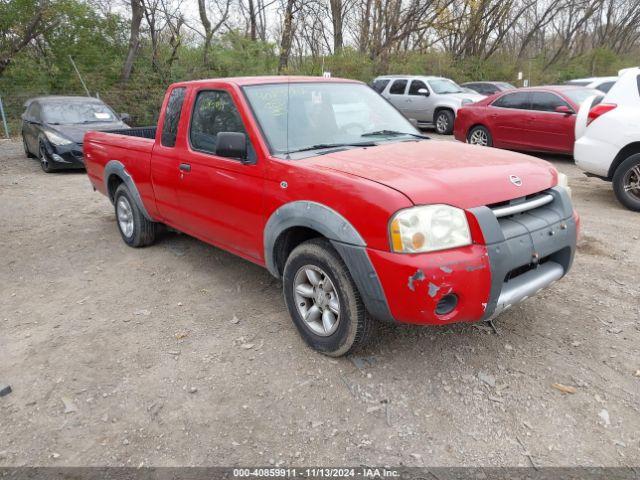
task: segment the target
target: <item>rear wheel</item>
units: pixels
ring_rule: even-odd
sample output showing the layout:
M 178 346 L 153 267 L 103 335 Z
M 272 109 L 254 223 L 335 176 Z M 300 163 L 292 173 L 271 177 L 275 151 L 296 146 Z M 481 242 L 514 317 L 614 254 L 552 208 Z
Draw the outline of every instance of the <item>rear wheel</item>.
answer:
M 452 133 L 454 125 L 454 120 L 455 118 L 453 112 L 449 110 L 441 110 L 437 112 L 435 119 L 436 133 L 443 135 L 448 135 Z
M 34 157 L 33 156 L 30 152 L 25 138 L 23 133 L 22 137 L 23 147 L 25 156 L 28 158 Z
M 467 138 L 467 142 L 470 144 L 492 147 L 492 138 L 490 133 L 486 127 L 482 126 L 474 126 L 469 132 Z
M 640 211 L 640 154 L 635 154 L 626 159 L 616 170 L 613 179 L 613 186 L 615 194 L 620 203 L 631 210 L 636 211 Z
M 346 266 L 339 255 L 326 239 L 314 239 L 303 243 L 294 249 L 288 258 L 284 269 L 283 280 L 284 295 L 286 304 L 293 321 L 303 339 L 313 348 L 327 355 L 336 357 L 346 354 L 367 342 L 372 334 L 373 320 L 368 316 L 356 286 Z
M 132 247 L 141 247 L 150 245 L 155 239 L 158 224 L 148 220 L 140 210 L 135 202 L 131 193 L 125 184 L 121 184 L 116 190 L 114 197 L 114 202 L 116 218 L 119 231 L 125 243 Z

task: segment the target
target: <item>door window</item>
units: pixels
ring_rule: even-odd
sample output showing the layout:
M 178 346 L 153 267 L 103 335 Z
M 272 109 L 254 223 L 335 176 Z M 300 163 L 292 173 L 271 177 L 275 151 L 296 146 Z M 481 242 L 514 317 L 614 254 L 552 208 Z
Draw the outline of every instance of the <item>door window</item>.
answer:
M 388 79 L 378 79 L 373 82 L 372 88 L 379 93 L 383 93 L 382 92 L 386 87 L 389 84 L 390 80 Z
M 530 105 L 529 96 L 529 92 L 518 92 L 504 95 L 498 98 L 492 105 L 498 107 L 516 109 L 529 109 Z
M 419 80 L 412 80 L 408 95 L 423 95 L 419 93 L 420 88 L 421 89 L 427 89 L 426 85 L 423 81 Z
M 197 95 L 192 116 L 189 136 L 192 147 L 196 150 L 215 154 L 217 134 L 221 132 L 231 132 L 246 133 L 241 117 L 230 95 L 224 91 L 202 91 Z
M 605 82 L 598 86 L 597 89 L 605 93 L 608 93 L 609 91 L 615 83 L 615 81 L 608 81 L 610 82 Z
M 406 80 L 395 80 L 390 89 L 389 93 L 392 94 L 396 95 L 400 95 L 404 94 L 408 81 Z
M 170 95 L 166 109 L 161 139 L 161 145 L 168 147 L 175 147 L 177 131 L 180 118 L 186 90 L 184 87 L 180 87 L 173 90 Z
M 571 108 L 566 102 L 557 95 L 547 92 L 531 92 L 531 108 L 532 110 L 548 112 L 555 112 L 556 108 L 560 106 L 565 106 Z

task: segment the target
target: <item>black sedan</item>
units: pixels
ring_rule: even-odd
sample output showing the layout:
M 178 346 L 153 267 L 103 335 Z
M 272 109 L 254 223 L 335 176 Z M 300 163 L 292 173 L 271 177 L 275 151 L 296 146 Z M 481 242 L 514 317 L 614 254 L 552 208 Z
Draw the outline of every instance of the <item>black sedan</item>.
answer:
M 483 95 L 489 96 L 499 92 L 515 89 L 516 87 L 509 83 L 505 82 L 481 81 L 475 82 L 469 82 L 461 84 L 461 86 L 472 90 Z
M 128 117 L 126 114 L 116 115 L 113 110 L 99 99 L 90 97 L 58 96 L 48 96 L 31 99 L 25 105 L 26 109 L 23 115 L 22 134 L 25 153 L 28 157 L 37 157 L 40 161 L 43 170 L 48 173 L 54 170 L 84 168 L 82 145 L 84 133 L 90 130 L 113 130 L 129 128 L 124 122 Z

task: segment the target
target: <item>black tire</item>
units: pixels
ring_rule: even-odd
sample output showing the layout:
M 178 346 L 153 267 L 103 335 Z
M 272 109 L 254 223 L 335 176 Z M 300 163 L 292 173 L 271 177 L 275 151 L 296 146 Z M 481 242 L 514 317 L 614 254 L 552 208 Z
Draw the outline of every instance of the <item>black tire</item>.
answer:
M 158 228 L 158 224 L 147 219 L 141 211 L 134 199 L 133 196 L 125 184 L 122 184 L 118 186 L 114 195 L 114 204 L 117 226 L 124 242 L 128 245 L 135 248 L 147 246 L 154 242 Z M 125 212 L 125 206 L 129 208 L 132 223 L 132 227 L 130 232 L 125 231 L 121 225 L 120 218 Z
M 640 211 L 640 154 L 634 154 L 629 157 L 619 165 L 615 171 L 613 178 L 613 188 L 618 201 L 627 208 L 633 211 Z
M 453 133 L 454 123 L 455 117 L 453 112 L 449 110 L 439 110 L 436 114 L 434 119 L 435 127 L 437 133 L 443 135 L 449 135 Z
M 467 138 L 467 143 L 491 147 L 493 146 L 493 143 L 491 134 L 487 128 L 481 125 L 473 127 L 468 133 Z M 478 141 L 481 137 L 487 139 L 485 144 L 481 143 Z
M 46 151 L 46 147 L 44 145 L 41 140 L 39 143 L 39 150 L 38 157 L 42 170 L 46 173 L 51 173 L 53 170 L 49 157 Z
M 310 240 L 301 244 L 293 250 L 287 259 L 284 270 L 283 279 L 284 298 L 288 309 L 294 323 L 300 334 L 307 344 L 316 350 L 328 356 L 336 357 L 344 355 L 366 344 L 370 339 L 373 333 L 374 322 L 367 313 L 358 290 L 345 264 L 340 256 L 326 239 L 320 238 Z M 316 333 L 308 326 L 298 309 L 295 292 L 295 280 L 297 273 L 307 266 L 315 266 L 324 272 L 335 288 L 339 303 L 339 311 L 336 330 L 328 336 L 322 336 Z
M 22 137 L 24 153 L 27 158 L 32 158 L 33 156 L 33 154 L 29 151 L 28 146 L 23 133 Z

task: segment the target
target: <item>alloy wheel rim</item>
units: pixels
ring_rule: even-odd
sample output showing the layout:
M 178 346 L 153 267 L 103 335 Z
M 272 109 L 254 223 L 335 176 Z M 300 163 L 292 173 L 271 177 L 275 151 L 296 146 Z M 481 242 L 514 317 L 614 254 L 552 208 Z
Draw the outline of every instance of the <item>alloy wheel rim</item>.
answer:
M 297 310 L 307 327 L 315 334 L 321 336 L 329 336 L 337 330 L 340 320 L 340 301 L 333 282 L 322 269 L 314 265 L 305 265 L 298 270 L 294 277 L 293 292 Z
M 49 163 L 47 157 L 46 158 L 46 153 L 43 146 L 41 144 L 40 147 L 40 158 L 41 166 L 45 171 L 49 168 Z
M 471 144 L 483 146 L 487 146 L 488 144 L 488 138 L 486 133 L 482 130 L 476 130 L 470 135 L 469 142 Z
M 626 172 L 623 181 L 623 186 L 625 193 L 638 199 L 640 199 L 640 164 L 637 164 L 630 169 Z
M 448 120 L 445 114 L 440 114 L 437 119 L 436 126 L 439 133 L 446 131 L 446 130 L 448 126 Z
M 129 238 L 133 235 L 134 225 L 133 214 L 131 206 L 128 200 L 124 196 L 120 196 L 116 204 L 116 210 L 117 218 L 119 226 L 125 237 Z

